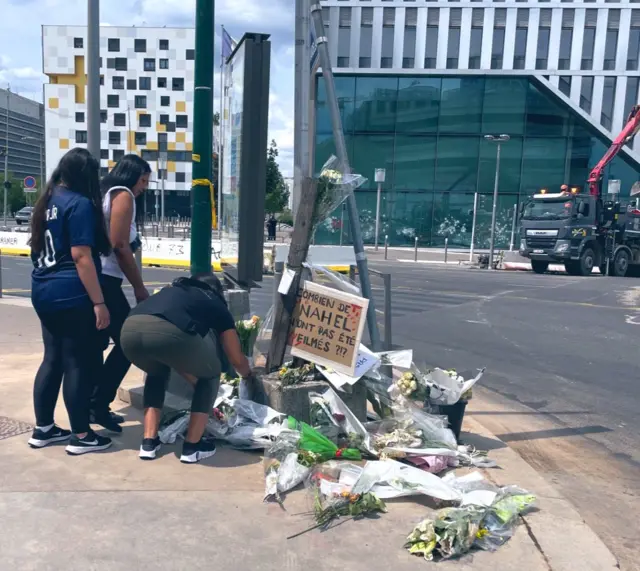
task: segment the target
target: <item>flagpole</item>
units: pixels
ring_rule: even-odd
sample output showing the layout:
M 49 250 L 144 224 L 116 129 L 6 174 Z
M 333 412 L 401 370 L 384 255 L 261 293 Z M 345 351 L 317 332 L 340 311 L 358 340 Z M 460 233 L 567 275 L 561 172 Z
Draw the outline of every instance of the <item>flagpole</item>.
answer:
M 219 136 L 218 159 L 218 176 L 217 205 L 218 236 L 221 240 L 221 214 L 222 176 L 223 162 L 222 157 L 223 155 L 224 131 L 223 127 L 224 123 L 224 62 L 223 54 L 224 50 L 224 25 L 221 25 L 220 80 L 219 122 Z

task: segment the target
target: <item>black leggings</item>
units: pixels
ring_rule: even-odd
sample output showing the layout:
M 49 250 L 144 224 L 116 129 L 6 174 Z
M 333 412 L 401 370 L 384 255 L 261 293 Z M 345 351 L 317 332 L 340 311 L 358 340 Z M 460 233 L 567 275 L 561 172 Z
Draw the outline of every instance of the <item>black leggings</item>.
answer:
M 105 302 L 110 315 L 110 324 L 105 333 L 113 340 L 114 345 L 102 367 L 100 374 L 96 376 L 91 403 L 91 409 L 99 415 L 106 413 L 111 403 L 115 400 L 119 386 L 127 373 L 131 364 L 124 354 L 121 347 L 120 338 L 122 327 L 130 311 L 130 306 L 122 289 L 122 280 L 103 274 L 101 282 Z
M 54 423 L 54 412 L 62 383 L 64 377 L 63 396 L 73 433 L 83 433 L 89 431 L 89 402 L 94 377 L 100 368 L 102 356 L 103 336 L 96 328 L 94 312 L 91 306 L 82 307 L 52 312 L 42 312 L 38 314 L 41 322 L 44 347 L 44 358 L 35 378 L 34 391 L 34 404 L 37 426 L 47 426 Z

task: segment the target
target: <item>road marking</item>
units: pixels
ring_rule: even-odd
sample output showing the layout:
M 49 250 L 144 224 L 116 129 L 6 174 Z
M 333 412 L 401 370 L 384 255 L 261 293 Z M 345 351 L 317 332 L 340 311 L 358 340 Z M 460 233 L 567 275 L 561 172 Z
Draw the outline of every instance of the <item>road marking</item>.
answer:
M 640 314 L 636 314 L 634 315 L 626 315 L 625 318 L 625 323 L 630 324 L 636 325 L 640 325 L 640 322 L 636 321 L 640 319 Z
M 478 324 L 487 325 L 491 325 L 485 320 L 466 320 L 467 323 Z

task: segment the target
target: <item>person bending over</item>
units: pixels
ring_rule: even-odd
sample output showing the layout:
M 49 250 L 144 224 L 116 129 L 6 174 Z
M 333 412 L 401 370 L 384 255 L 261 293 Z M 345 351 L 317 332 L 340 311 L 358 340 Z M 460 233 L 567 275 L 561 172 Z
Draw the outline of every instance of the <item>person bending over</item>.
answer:
M 246 358 L 243 354 L 233 318 L 226 305 L 219 280 L 213 274 L 202 274 L 187 278 L 179 278 L 134 308 L 125 322 L 121 334 L 121 344 L 125 355 L 135 365 L 147 373 L 144 389 L 144 433 L 139 455 L 143 459 L 154 459 L 161 446 L 158 431 L 167 386 L 172 368 L 194 385 L 190 420 L 180 460 L 185 463 L 194 463 L 212 456 L 216 450 L 214 442 L 202 437 L 218 391 L 221 366 L 215 338 L 217 334 L 224 352 L 235 369 L 255 393 L 261 390 Z

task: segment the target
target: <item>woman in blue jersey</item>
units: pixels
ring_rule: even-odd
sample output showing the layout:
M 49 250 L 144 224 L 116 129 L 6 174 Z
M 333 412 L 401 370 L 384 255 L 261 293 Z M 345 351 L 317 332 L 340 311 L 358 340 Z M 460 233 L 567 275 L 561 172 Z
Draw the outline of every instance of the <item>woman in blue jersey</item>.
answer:
M 104 299 L 100 281 L 101 266 L 100 255 L 109 253 L 110 245 L 105 226 L 99 184 L 99 163 L 87 150 L 78 148 L 64 155 L 35 206 L 31 224 L 31 256 L 34 266 L 32 277 L 32 302 L 41 322 L 44 347 L 44 358 L 35 379 L 34 400 L 36 423 L 29 445 L 36 449 L 53 443 L 70 440 L 66 450 L 74 455 L 103 450 L 111 446 L 111 440 L 94 433 L 89 427 L 89 403 L 94 376 L 100 367 L 104 345 L 103 331 L 109 326 L 110 318 Z M 54 421 L 54 411 L 62 383 L 64 400 L 70 420 L 71 432 L 59 428 Z
M 122 417 L 110 411 L 110 404 L 115 399 L 118 389 L 131 364 L 122 351 L 120 343 L 120 332 L 131 308 L 122 288 L 125 276 L 131 285 L 137 303 L 150 296 L 144 285 L 141 273 L 134 258 L 135 251 L 141 246 L 136 227 L 136 198 L 142 195 L 148 186 L 151 169 L 147 161 L 134 154 L 124 155 L 101 182 L 101 189 L 103 196 L 103 210 L 113 251 L 109 255 L 101 257 L 102 267 L 102 286 L 105 300 L 111 319 L 107 332 L 114 345 L 105 362 L 100 375 L 96 377 L 96 384 L 91 401 L 91 420 L 113 432 L 121 432 L 120 423 L 124 421 Z

